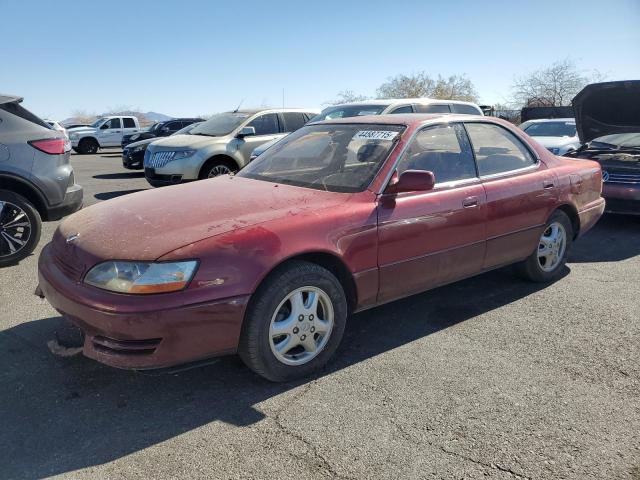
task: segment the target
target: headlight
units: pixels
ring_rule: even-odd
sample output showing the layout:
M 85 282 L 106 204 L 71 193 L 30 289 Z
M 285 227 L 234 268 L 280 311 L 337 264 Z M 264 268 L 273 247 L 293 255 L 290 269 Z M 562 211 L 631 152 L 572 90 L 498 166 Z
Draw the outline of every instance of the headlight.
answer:
M 141 136 L 139 134 L 135 134 L 131 136 L 129 140 L 130 140 L 132 141 L 137 139 Z
M 197 266 L 197 260 L 179 262 L 143 262 L 109 261 L 98 264 L 89 271 L 85 277 L 84 282 L 102 289 L 120 293 L 139 294 L 148 294 L 178 291 L 185 288 L 195 273 Z
M 186 150 L 182 151 L 176 151 L 171 159 L 172 161 L 179 160 L 190 157 L 197 152 L 194 150 Z
M 78 134 L 76 133 L 71 133 L 69 136 L 70 139 L 76 139 L 78 136 Z
M 148 145 L 141 145 L 139 146 L 135 146 L 137 147 L 133 148 L 132 152 L 140 152 L 145 150 L 147 146 Z

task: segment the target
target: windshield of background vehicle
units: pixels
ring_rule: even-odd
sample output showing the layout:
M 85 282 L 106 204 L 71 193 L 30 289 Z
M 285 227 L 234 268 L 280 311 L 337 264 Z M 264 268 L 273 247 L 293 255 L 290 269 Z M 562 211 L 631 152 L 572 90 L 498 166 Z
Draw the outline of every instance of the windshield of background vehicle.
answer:
M 359 105 L 355 106 L 341 106 L 329 107 L 325 109 L 319 114 L 310 119 L 308 123 L 331 119 L 340 118 L 344 118 L 367 115 L 378 115 L 388 106 L 384 105 Z
M 605 148 L 609 147 L 616 148 L 640 148 L 640 132 L 638 133 L 633 133 L 613 134 L 600 137 L 595 139 L 590 142 L 590 146 L 598 148 L 598 147 Z
M 237 176 L 336 192 L 360 192 L 367 188 L 383 164 L 405 127 L 396 125 L 346 124 L 314 125 L 301 128 L 276 144 L 239 172 Z
M 96 128 L 100 125 L 105 121 L 105 118 L 101 117 L 94 121 L 91 125 L 91 127 Z
M 542 122 L 538 123 L 533 123 L 524 129 L 527 134 L 534 137 L 537 136 L 562 137 L 566 136 L 569 137 L 574 137 L 576 134 L 576 127 L 575 123 L 563 122 Z
M 227 135 L 235 129 L 245 120 L 249 117 L 249 114 L 237 112 L 227 112 L 214 115 L 208 120 L 199 124 L 190 131 L 191 135 L 218 136 L 222 136 Z

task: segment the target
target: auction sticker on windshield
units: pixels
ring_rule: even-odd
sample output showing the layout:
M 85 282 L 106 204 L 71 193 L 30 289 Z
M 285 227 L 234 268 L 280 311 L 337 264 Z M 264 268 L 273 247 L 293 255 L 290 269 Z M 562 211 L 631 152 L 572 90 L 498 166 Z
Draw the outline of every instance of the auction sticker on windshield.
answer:
M 355 140 L 361 139 L 366 140 L 392 140 L 398 135 L 398 131 L 383 131 L 367 130 L 363 130 L 356 133 L 353 138 Z

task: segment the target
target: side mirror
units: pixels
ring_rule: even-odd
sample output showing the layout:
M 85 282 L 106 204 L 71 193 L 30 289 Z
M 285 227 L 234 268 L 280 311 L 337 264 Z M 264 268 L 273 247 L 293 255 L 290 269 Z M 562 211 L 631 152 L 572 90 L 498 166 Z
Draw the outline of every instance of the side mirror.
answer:
M 433 172 L 420 170 L 407 170 L 398 177 L 395 172 L 384 193 L 396 194 L 404 192 L 425 191 L 432 190 L 435 185 L 435 177 Z
M 252 136 L 256 135 L 256 132 L 254 127 L 249 126 L 245 126 L 238 132 L 237 137 L 238 138 L 243 138 L 248 136 Z

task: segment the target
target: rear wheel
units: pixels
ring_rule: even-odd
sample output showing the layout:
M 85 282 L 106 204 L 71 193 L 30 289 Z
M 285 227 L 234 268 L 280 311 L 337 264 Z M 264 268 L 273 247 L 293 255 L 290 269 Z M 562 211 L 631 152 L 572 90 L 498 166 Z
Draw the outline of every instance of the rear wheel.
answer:
M 566 262 L 568 252 L 573 240 L 573 231 L 571 221 L 564 212 L 557 210 L 550 218 L 545 226 L 544 230 L 540 237 L 536 250 L 524 261 L 516 265 L 517 270 L 520 275 L 526 279 L 536 282 L 548 282 L 553 280 L 558 277 Z
M 288 381 L 308 375 L 325 365 L 337 348 L 342 338 L 347 318 L 347 303 L 344 291 L 340 283 L 332 273 L 320 266 L 309 262 L 294 261 L 268 278 L 255 294 L 248 309 L 239 345 L 239 355 L 248 367 L 258 374 L 272 381 Z
M 39 241 L 41 233 L 41 217 L 33 205 L 23 197 L 12 192 L 0 190 L 0 267 L 14 264 L 31 254 Z
M 94 154 L 98 151 L 99 147 L 98 142 L 94 139 L 90 138 L 86 138 L 79 141 L 78 149 L 79 153 L 84 154 Z

